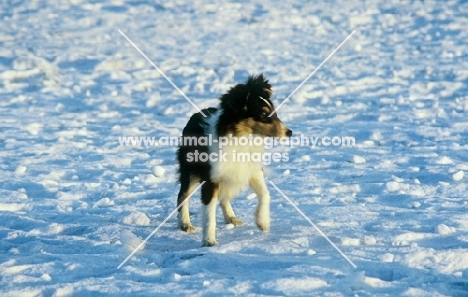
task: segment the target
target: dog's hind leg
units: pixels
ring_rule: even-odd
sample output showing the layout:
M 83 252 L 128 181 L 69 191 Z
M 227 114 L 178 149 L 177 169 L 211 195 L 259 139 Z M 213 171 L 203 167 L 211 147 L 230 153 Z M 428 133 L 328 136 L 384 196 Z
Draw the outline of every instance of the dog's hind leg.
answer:
M 219 189 L 219 184 L 208 181 L 202 186 L 201 192 L 202 196 L 203 212 L 203 233 L 202 246 L 213 246 L 217 243 L 216 240 L 216 211 Z
M 181 176 L 181 187 L 178 196 L 177 205 L 180 206 L 188 197 L 195 189 L 199 182 L 200 181 L 189 176 Z M 195 227 L 191 226 L 189 211 L 189 201 L 186 201 L 183 206 L 179 209 L 178 218 L 178 223 L 180 229 L 186 232 L 191 233 L 195 231 Z
M 227 200 L 220 199 L 220 205 L 223 212 L 224 218 L 226 224 L 232 224 L 235 226 L 243 226 L 244 224 L 241 220 L 237 218 L 233 210 L 231 205 L 230 200 L 226 199 Z
M 255 213 L 255 218 L 257 227 L 264 232 L 269 232 L 270 226 L 270 195 L 265 183 L 264 178 L 263 171 L 258 171 L 252 176 L 249 182 L 251 187 L 258 196 L 258 204 L 257 209 Z

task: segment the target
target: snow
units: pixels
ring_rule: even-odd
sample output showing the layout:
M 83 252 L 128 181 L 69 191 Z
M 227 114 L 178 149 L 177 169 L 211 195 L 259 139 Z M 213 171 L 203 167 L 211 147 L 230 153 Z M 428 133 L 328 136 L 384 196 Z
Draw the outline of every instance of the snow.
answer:
M 21 175 L 25 174 L 25 173 L 27 169 L 27 167 L 25 166 L 20 165 L 16 168 L 15 172 L 17 175 Z
M 130 253 L 137 248 L 141 244 L 143 240 L 131 232 L 127 230 L 123 230 L 120 234 L 120 242 L 128 248 L 128 252 Z M 146 245 L 144 243 L 141 248 L 143 249 Z
M 452 175 L 453 180 L 455 181 L 459 181 L 463 179 L 464 175 L 464 171 L 460 170 L 461 171 L 458 171 Z
M 296 296 L 306 294 L 310 292 L 319 288 L 328 286 L 327 282 L 318 278 L 304 277 L 302 278 L 282 278 L 272 281 L 265 283 L 262 287 L 270 291 L 287 295 L 292 295 Z
M 245 197 L 249 200 L 255 199 L 257 196 L 255 193 L 251 193 Z
M 158 177 L 163 177 L 165 172 L 165 169 L 163 167 L 159 166 L 155 166 L 152 171 L 155 176 Z
M 144 213 L 136 211 L 137 212 L 132 212 L 132 213 L 124 217 L 123 216 L 122 223 L 129 225 L 138 226 L 149 226 L 150 224 L 150 219 Z
M 452 227 L 450 227 L 444 224 L 438 224 L 435 229 L 435 233 L 439 234 L 440 235 L 449 235 L 455 232 L 456 230 Z
M 394 258 L 394 255 L 390 253 L 386 253 L 382 255 L 381 254 L 380 258 L 382 262 L 393 262 Z
M 366 161 L 366 159 L 360 156 L 352 155 L 354 156 L 349 156 L 348 158 L 348 162 L 354 163 L 357 164 L 365 163 Z
M 0 296 L 174 296 L 244 295 L 257 296 L 468 296 L 468 188 L 464 172 L 468 170 L 468 95 L 467 1 L 322 1 L 221 1 L 71 1 L 19 0 L 0 3 L 0 159 Z M 282 121 L 297 134 L 316 138 L 355 136 L 356 146 L 302 146 L 274 148 L 289 155 L 289 161 L 270 164 L 265 170 L 267 181 L 272 181 L 358 266 L 355 270 L 270 184 L 272 226 L 268 235 L 258 230 L 253 220 L 257 196 L 248 190 L 233 201 L 233 209 L 246 226 L 225 225 L 218 209 L 218 246 L 201 248 L 199 192 L 191 200 L 192 222 L 199 231 L 189 235 L 178 230 L 176 217 L 171 218 L 118 270 L 117 266 L 175 209 L 178 183 L 175 147 L 159 145 L 122 146 L 117 138 L 124 136 L 178 137 L 195 108 L 117 31 L 121 30 L 200 108 L 216 106 L 219 96 L 251 74 L 265 73 L 273 86 L 273 101 L 278 106 L 353 30 L 357 31 L 277 112 Z

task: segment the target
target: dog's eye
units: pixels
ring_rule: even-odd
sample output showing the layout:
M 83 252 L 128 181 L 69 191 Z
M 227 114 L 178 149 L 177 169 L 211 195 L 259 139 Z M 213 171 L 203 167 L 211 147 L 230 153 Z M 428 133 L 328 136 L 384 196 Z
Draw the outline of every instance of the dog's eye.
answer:
M 264 111 L 260 114 L 259 121 L 260 121 L 264 123 L 270 123 L 272 118 L 268 117 L 269 113 Z

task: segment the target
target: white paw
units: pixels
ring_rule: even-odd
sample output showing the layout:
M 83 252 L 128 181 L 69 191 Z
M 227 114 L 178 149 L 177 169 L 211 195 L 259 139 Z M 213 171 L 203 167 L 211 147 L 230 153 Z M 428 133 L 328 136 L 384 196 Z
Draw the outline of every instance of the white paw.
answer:
M 268 233 L 270 228 L 270 224 L 268 221 L 268 223 L 256 221 L 256 224 L 257 226 L 262 232 L 267 233 Z
M 257 210 L 256 217 L 256 224 L 259 229 L 265 233 L 268 233 L 270 228 L 270 216 L 264 212 L 258 212 Z
M 235 226 L 244 226 L 244 224 L 241 220 L 236 217 L 232 217 L 227 220 L 226 224 L 231 224 Z
M 216 240 L 210 239 L 204 239 L 202 243 L 202 247 L 211 247 L 216 245 L 217 244 Z
M 181 230 L 182 230 L 188 233 L 192 233 L 196 231 L 196 228 L 193 226 L 189 224 L 183 224 L 180 226 Z

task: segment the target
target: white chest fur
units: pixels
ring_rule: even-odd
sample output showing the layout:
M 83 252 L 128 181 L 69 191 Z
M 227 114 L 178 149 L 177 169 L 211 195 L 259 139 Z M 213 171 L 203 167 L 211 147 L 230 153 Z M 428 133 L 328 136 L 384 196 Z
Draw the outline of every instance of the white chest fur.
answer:
M 263 165 L 262 158 L 264 151 L 263 145 L 253 145 L 252 136 L 245 146 L 239 138 L 235 139 L 227 137 L 227 146 L 225 137 L 224 144 L 220 145 L 220 141 L 215 129 L 219 115 L 219 113 L 212 116 L 209 120 L 209 128 L 207 132 L 212 135 L 214 142 L 209 148 L 209 153 L 214 154 L 218 157 L 216 161 L 210 162 L 211 168 L 210 176 L 212 181 L 220 184 L 219 200 L 229 200 L 235 197 L 249 185 L 249 181 L 253 174 L 263 169 Z
M 251 146 L 229 145 L 230 146 L 225 146 L 218 150 L 218 154 L 222 154 L 224 158 L 220 158 L 217 162 L 211 162 L 211 180 L 220 184 L 219 200 L 231 199 L 236 196 L 249 185 L 249 181 L 254 173 L 262 170 L 263 166 L 261 157 L 264 150 L 263 147 L 255 146 Z

